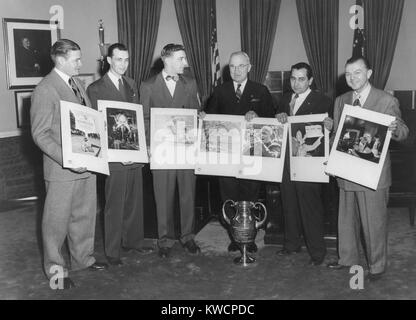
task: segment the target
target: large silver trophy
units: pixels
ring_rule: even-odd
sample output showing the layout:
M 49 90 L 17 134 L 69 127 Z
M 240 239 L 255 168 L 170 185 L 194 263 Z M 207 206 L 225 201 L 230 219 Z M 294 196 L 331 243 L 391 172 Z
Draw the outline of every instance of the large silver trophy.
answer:
M 232 236 L 235 242 L 239 245 L 242 255 L 241 257 L 235 259 L 234 262 L 246 266 L 251 263 L 255 262 L 255 259 L 247 254 L 247 245 L 250 243 L 255 241 L 257 231 L 264 223 L 267 217 L 267 211 L 265 207 L 262 203 L 258 202 L 255 203 L 250 201 L 238 201 L 228 200 L 223 203 L 222 211 L 225 222 L 229 225 Z M 231 219 L 227 216 L 226 211 L 227 205 L 235 209 L 235 214 Z M 261 209 L 263 209 L 264 217 L 261 219 Z M 258 212 L 257 216 L 254 212 Z

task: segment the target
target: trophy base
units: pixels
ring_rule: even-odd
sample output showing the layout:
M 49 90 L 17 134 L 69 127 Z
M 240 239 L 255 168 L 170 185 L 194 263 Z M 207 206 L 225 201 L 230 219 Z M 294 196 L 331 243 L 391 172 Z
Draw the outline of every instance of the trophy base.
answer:
M 235 258 L 234 261 L 235 264 L 241 265 L 244 267 L 249 266 L 247 265 L 253 264 L 256 260 L 255 258 L 248 255 L 246 247 L 248 245 L 245 243 L 240 245 L 243 247 L 242 248 L 242 256 L 238 258 Z

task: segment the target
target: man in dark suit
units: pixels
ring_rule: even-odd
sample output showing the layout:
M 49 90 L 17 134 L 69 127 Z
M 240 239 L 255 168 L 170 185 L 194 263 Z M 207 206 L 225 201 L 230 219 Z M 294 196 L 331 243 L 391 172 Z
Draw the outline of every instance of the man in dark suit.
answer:
M 340 190 L 338 225 L 338 247 L 339 261 L 327 264 L 330 269 L 343 269 L 360 263 L 359 249 L 360 245 L 360 228 L 362 231 L 365 241 L 365 250 L 369 271 L 368 277 L 371 282 L 380 279 L 386 268 L 387 264 L 387 207 L 389 192 L 389 188 L 391 184 L 391 164 L 389 153 L 387 153 L 378 185 L 375 191 L 352 182 L 339 178 L 337 179 Z M 372 71 L 368 60 L 363 57 L 353 57 L 346 61 L 345 70 L 345 75 L 347 83 L 352 90 L 336 98 L 334 109 L 334 135 L 337 130 L 342 112 L 345 104 L 350 104 L 374 111 L 394 116 L 396 119 L 390 124 L 389 129 L 392 133 L 392 139 L 398 141 L 404 140 L 408 136 L 409 130 L 406 125 L 401 119 L 401 113 L 398 100 L 389 94 L 372 86 L 369 81 Z
M 256 117 L 273 117 L 274 113 L 273 101 L 269 91 L 266 86 L 248 79 L 248 74 L 251 68 L 249 56 L 244 52 L 236 52 L 231 54 L 229 62 L 230 73 L 232 80 L 224 83 L 216 88 L 206 110 L 206 113 L 214 114 L 245 115 L 247 122 Z M 243 179 L 239 179 L 232 177 L 220 177 L 219 181 L 221 197 L 223 202 L 229 199 L 236 201 L 244 200 L 251 201 L 257 201 L 261 183 L 257 181 Z M 239 250 L 238 245 L 232 241 L 228 248 L 229 251 L 235 251 Z M 248 251 L 253 252 L 258 251 L 254 242 L 247 247 Z
M 169 256 L 171 249 L 175 242 L 173 237 L 174 223 L 173 219 L 174 211 L 174 200 L 176 184 L 178 184 L 181 227 L 180 241 L 187 252 L 193 254 L 197 254 L 201 251 L 194 240 L 195 235 L 193 229 L 194 222 L 195 188 L 196 178 L 193 170 L 152 170 L 158 225 L 158 238 L 159 256 L 165 258 Z M 140 89 L 140 101 L 143 106 L 147 137 L 150 137 L 149 125 L 151 108 L 175 108 L 200 109 L 196 80 L 183 75 L 184 68 L 188 66 L 184 46 L 176 44 L 167 44 L 160 53 L 165 68 L 159 73 L 141 84 Z
M 133 250 L 140 253 L 147 253 L 152 251 L 152 248 L 143 246 L 144 238 L 143 215 L 143 193 L 142 164 L 129 162 L 119 163 L 114 162 L 109 164 L 110 170 L 110 175 L 106 178 L 105 185 L 105 202 L 104 215 L 105 237 L 105 251 L 108 262 L 112 265 L 119 266 L 123 264 L 120 258 L 120 251 L 121 247 L 126 250 Z M 124 75 L 127 69 L 129 62 L 129 53 L 125 44 L 115 43 L 108 48 L 107 62 L 109 63 L 110 69 L 103 77 L 90 85 L 87 90 L 88 95 L 94 108 L 97 109 L 97 100 L 108 100 L 135 103 L 139 102 L 137 83 L 132 79 Z
M 60 100 L 81 104 L 90 107 L 90 103 L 85 92 L 82 87 L 72 76 L 77 75 L 81 66 L 81 53 L 80 48 L 74 41 L 62 39 L 55 42 L 51 49 L 51 57 L 55 64 L 55 68 L 40 82 L 34 91 L 32 98 L 31 117 L 31 127 L 33 140 L 43 152 L 43 165 L 46 190 L 46 196 L 42 221 L 42 230 L 44 254 L 44 270 L 49 279 L 57 275 L 64 278 L 61 282 L 65 289 L 75 286 L 68 276 L 68 269 L 60 249 L 67 237 L 71 260 L 71 269 L 76 270 L 88 268 L 92 270 L 102 270 L 106 268 L 106 264 L 96 262 L 93 256 L 96 215 L 96 177 L 84 168 L 67 169 L 63 167 L 61 137 Z
M 305 242 L 311 259 L 310 265 L 320 265 L 324 260 L 326 253 L 326 247 L 324 239 L 324 226 L 323 222 L 324 210 L 321 198 L 322 187 L 322 183 L 291 181 L 290 177 L 290 165 L 289 148 L 287 148 L 283 175 L 281 187 L 281 192 L 284 220 L 284 231 L 285 235 L 284 246 L 282 250 L 278 251 L 278 255 L 289 255 L 301 251 L 301 241 L 302 227 Z M 301 62 L 296 64 L 291 67 L 291 73 L 290 82 L 293 93 L 285 94 L 281 99 L 276 117 L 280 122 L 285 123 L 288 115 L 292 116 L 299 115 L 319 114 L 329 112 L 330 108 L 330 99 L 323 95 L 310 89 L 313 79 L 311 67 L 306 63 Z M 289 144 L 291 141 L 291 137 L 289 137 Z

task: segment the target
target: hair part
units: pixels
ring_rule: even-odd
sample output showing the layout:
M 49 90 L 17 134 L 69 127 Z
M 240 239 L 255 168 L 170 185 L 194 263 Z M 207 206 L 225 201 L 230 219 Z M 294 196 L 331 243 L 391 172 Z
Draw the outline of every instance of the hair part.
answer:
M 112 57 L 114 53 L 114 50 L 119 49 L 117 50 L 124 51 L 128 51 L 128 49 L 125 44 L 119 43 L 114 43 L 108 48 L 107 53 L 107 57 Z
M 79 51 L 81 50 L 79 45 L 73 41 L 68 39 L 60 39 L 55 42 L 51 48 L 50 54 L 52 59 L 55 64 L 56 62 L 56 57 L 61 56 L 66 58 L 70 50 L 71 51 Z
M 183 45 L 170 43 L 164 46 L 161 52 L 161 56 L 162 60 L 166 58 L 171 56 L 174 52 L 181 51 L 185 51 L 185 47 Z
M 367 69 L 369 70 L 371 69 L 371 65 L 369 61 L 366 57 L 362 56 L 353 56 L 347 60 L 345 65 L 347 65 L 355 63 L 359 61 L 362 61 Z
M 291 66 L 291 73 L 294 69 L 296 70 L 305 69 L 306 71 L 306 75 L 309 81 L 313 76 L 312 70 L 311 66 L 307 63 L 303 62 L 299 62 Z

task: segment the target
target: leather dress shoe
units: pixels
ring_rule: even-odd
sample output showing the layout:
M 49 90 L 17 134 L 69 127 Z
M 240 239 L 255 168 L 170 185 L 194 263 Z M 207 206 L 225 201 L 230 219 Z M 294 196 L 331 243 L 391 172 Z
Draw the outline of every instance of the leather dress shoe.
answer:
M 89 266 L 88 269 L 92 271 L 99 271 L 104 270 L 108 268 L 108 264 L 104 263 L 96 262 L 95 263 Z
M 199 254 L 201 252 L 200 247 L 196 244 L 194 240 L 193 239 L 184 243 L 183 246 L 185 250 L 186 251 L 191 254 Z
M 381 273 L 370 273 L 368 274 L 368 278 L 370 282 L 373 282 L 381 279 L 383 274 L 385 273 L 383 272 L 379 272 Z
M 291 251 L 286 249 L 287 248 L 285 248 L 281 249 L 282 250 L 276 252 L 277 255 L 282 256 L 296 254 L 300 252 L 301 252 L 301 248 Z
M 342 265 L 337 262 L 331 262 L 327 264 L 327 267 L 331 269 L 336 270 L 346 269 L 350 268 L 350 266 Z
M 170 254 L 171 248 L 165 247 L 161 247 L 160 249 L 159 247 L 158 255 L 162 258 L 168 258 Z
M 324 260 L 322 259 L 317 260 L 313 259 L 312 258 L 309 262 L 309 265 L 314 266 L 318 266 L 322 265 L 322 264 Z
M 107 257 L 107 260 L 110 265 L 115 266 L 119 266 L 123 265 L 123 263 L 120 258 Z
M 66 277 L 62 280 L 64 281 L 63 285 L 63 289 L 67 290 L 75 287 L 75 283 L 68 277 Z

